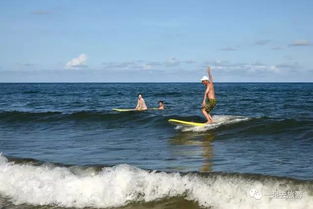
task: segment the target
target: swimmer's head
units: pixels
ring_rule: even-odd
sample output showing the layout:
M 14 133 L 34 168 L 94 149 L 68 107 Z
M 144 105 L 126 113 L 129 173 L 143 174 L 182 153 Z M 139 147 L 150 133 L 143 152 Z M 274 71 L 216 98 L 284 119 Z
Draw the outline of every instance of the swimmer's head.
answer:
M 142 99 L 143 95 L 142 97 L 142 94 L 138 94 L 138 99 Z
M 159 107 L 158 108 L 163 110 L 165 108 L 164 103 L 164 101 L 159 101 L 158 103 Z
M 205 85 L 207 85 L 209 81 L 209 78 L 207 76 L 203 76 L 201 79 L 201 83 Z

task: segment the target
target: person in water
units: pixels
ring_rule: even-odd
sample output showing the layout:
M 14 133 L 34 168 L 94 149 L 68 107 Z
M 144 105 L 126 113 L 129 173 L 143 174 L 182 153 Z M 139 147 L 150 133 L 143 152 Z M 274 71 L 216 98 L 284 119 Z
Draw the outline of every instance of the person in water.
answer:
M 215 93 L 214 88 L 213 78 L 211 74 L 211 69 L 212 68 L 208 67 L 208 76 L 210 77 L 204 76 L 203 76 L 201 80 L 202 84 L 206 86 L 206 88 L 203 99 L 202 104 L 201 110 L 203 114 L 207 120 L 207 123 L 213 123 L 213 120 L 211 115 L 210 114 L 211 110 L 212 111 L 215 106 L 217 101 L 215 97 Z
M 146 107 L 145 101 L 140 93 L 139 95 L 138 93 L 138 100 L 137 105 L 135 109 L 138 110 L 147 110 L 147 105 Z
M 159 101 L 158 104 L 159 105 L 158 110 L 164 110 L 165 109 L 164 102 L 165 101 Z

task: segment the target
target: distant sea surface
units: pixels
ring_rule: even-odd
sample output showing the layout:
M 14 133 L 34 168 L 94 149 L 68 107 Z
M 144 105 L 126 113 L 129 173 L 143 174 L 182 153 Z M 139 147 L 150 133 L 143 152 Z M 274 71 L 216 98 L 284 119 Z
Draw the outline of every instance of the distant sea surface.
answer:
M 0 165 L 0 208 L 113 208 L 228 208 L 313 208 L 313 83 L 215 83 L 215 89 L 218 102 L 212 113 L 217 124 L 200 129 L 194 128 L 178 127 L 167 122 L 171 118 L 199 122 L 204 122 L 200 109 L 204 86 L 198 83 L 38 83 L 18 84 L 2 83 L 0 87 Z M 114 112 L 112 108 L 135 108 L 138 93 L 142 93 L 148 107 L 157 107 L 158 100 L 164 100 L 166 107 L 165 111 L 151 110 L 140 112 Z

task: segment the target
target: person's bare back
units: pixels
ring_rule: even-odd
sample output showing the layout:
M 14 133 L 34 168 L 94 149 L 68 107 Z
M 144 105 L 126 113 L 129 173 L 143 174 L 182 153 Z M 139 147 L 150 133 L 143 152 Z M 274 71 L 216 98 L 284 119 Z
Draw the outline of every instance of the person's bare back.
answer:
M 215 99 L 215 96 L 214 85 L 213 81 L 210 81 L 208 84 L 208 89 L 209 87 L 208 94 L 209 95 L 207 95 L 209 99 Z
M 138 95 L 138 100 L 137 105 L 135 109 L 138 110 L 147 110 L 147 107 L 143 98 L 141 94 Z

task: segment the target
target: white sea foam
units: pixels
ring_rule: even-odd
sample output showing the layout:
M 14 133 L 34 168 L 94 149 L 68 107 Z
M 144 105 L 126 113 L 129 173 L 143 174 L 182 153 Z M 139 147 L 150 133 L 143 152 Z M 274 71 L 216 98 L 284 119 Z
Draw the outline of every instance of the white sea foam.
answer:
M 184 126 L 177 127 L 177 129 L 180 129 L 185 132 L 189 131 L 198 132 L 202 132 L 218 128 L 219 127 L 226 125 L 237 123 L 249 120 L 251 118 L 243 116 L 224 115 L 214 115 L 213 118 L 214 123 L 203 126 L 192 127 Z
M 164 198 L 180 196 L 196 202 L 201 206 L 222 209 L 258 209 L 271 208 L 276 209 L 299 208 L 308 209 L 313 208 L 313 197 L 309 190 L 310 184 L 295 184 L 287 180 L 272 178 L 258 180 L 240 175 L 222 175 L 218 174 L 205 176 L 201 176 L 197 174 L 192 174 L 182 175 L 178 173 L 151 172 L 126 165 L 120 165 L 113 167 L 105 168 L 100 172 L 94 172 L 79 174 L 66 167 L 36 166 L 28 164 L 17 164 L 9 162 L 4 156 L 0 156 L 0 195 L 10 198 L 14 204 L 20 204 L 25 203 L 33 205 L 55 205 L 67 207 L 77 207 L 81 208 L 86 207 L 115 207 L 125 205 L 130 202 L 145 201 L 147 202 Z M 296 191 L 300 192 L 301 196 L 294 198 L 281 198 L 274 196 L 269 196 L 275 191 L 285 192 L 288 191 Z

